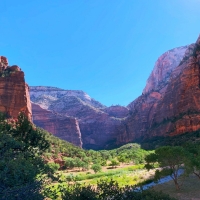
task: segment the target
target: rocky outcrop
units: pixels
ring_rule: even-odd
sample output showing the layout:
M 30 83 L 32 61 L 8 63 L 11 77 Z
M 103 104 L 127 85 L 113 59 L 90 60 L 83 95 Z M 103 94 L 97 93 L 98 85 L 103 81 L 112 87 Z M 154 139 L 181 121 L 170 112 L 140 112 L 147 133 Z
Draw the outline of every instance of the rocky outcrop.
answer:
M 77 146 L 82 147 L 81 134 L 79 127 L 79 123 L 78 122 L 75 118 L 64 116 L 58 114 L 42 108 L 39 105 L 32 103 L 33 115 L 33 120 L 36 125 L 43 128 L 44 129 L 58 137 L 62 139 L 70 142 L 76 145 Z
M 24 72 L 17 66 L 8 66 L 8 61 L 6 57 L 2 56 L 0 56 L 0 112 L 4 112 L 5 113 L 10 117 L 17 118 L 19 112 L 24 112 L 27 117 L 28 117 L 31 122 L 32 120 L 32 112 L 29 93 L 29 88 L 27 84 L 25 82 L 24 76 Z
M 109 116 L 119 118 L 124 118 L 128 116 L 129 112 L 128 108 L 121 106 L 117 105 L 115 106 L 111 106 L 104 109 L 104 113 L 105 111 Z
M 170 76 L 172 72 L 179 64 L 183 58 L 184 55 L 186 50 L 187 50 L 188 46 L 185 46 L 181 47 L 175 48 L 166 52 L 162 55 L 160 56 L 156 62 L 153 70 L 148 79 L 145 87 L 143 91 L 143 94 L 147 94 L 153 91 L 158 91 L 162 92 L 162 89 L 168 84 L 170 80 Z

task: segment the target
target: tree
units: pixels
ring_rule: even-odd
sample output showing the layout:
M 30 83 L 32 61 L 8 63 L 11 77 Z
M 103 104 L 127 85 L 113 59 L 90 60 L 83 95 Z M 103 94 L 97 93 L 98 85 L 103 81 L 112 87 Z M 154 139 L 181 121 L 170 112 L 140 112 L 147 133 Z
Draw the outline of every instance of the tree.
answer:
M 146 156 L 146 160 L 147 164 L 145 166 L 148 170 L 154 168 L 155 168 L 155 163 L 157 162 L 162 169 L 163 170 L 156 170 L 155 177 L 156 179 L 160 179 L 161 176 L 165 176 L 169 174 L 173 180 L 177 190 L 181 189 L 180 188 L 178 181 L 179 172 L 181 168 L 181 165 L 185 163 L 186 158 L 185 153 L 186 153 L 183 147 L 178 146 L 174 147 L 168 146 L 163 146 L 165 147 L 161 147 L 155 150 L 155 153 L 150 154 Z
M 108 160 L 111 159 L 111 156 L 109 151 L 103 150 L 100 152 L 102 157 L 104 160 Z
M 75 165 L 74 166 L 79 168 L 79 172 L 80 170 L 83 165 L 83 161 L 81 159 L 77 158 L 75 158 L 74 161 Z
M 97 182 L 97 186 L 95 187 L 91 185 L 77 184 L 78 183 L 67 185 L 60 184 L 55 190 L 55 186 L 50 186 L 45 192 L 46 196 L 51 198 L 52 199 L 56 199 L 60 197 L 59 199 L 68 200 L 83 200 L 87 199 L 94 200 L 106 200 L 110 199 L 121 200 L 133 200 L 131 199 L 138 200 L 154 200 L 152 199 L 159 200 L 175 200 L 175 199 L 166 194 L 152 190 L 147 190 L 139 192 L 134 190 L 134 186 L 132 186 L 120 187 L 118 183 L 112 180 L 108 181 L 109 180 L 99 180 L 101 181 Z
M 106 166 L 107 165 L 107 161 L 105 160 L 101 160 L 101 166 Z
M 119 162 L 117 160 L 113 159 L 112 158 L 110 165 L 111 166 L 115 168 L 117 168 L 115 167 L 119 165 Z
M 12 136 L 18 141 L 23 142 L 24 146 L 24 148 L 29 149 L 30 145 L 32 148 L 30 149 L 35 151 L 33 152 L 41 153 L 48 149 L 50 145 L 48 141 L 45 138 L 45 134 L 40 130 L 42 129 L 35 128 L 32 123 L 30 123 L 28 119 L 24 114 L 25 113 L 20 113 L 18 116 L 18 118 L 15 124 L 12 125 L 16 128 L 12 128 Z
M 75 164 L 75 159 L 68 157 L 70 158 L 66 157 L 68 158 L 64 158 L 64 167 L 68 169 L 71 169 L 75 167 L 76 163 Z
M 89 169 L 89 163 L 87 162 L 82 161 L 82 170 L 85 171 Z
M 45 165 L 41 157 L 38 156 L 38 154 L 44 152 L 49 145 L 45 139 L 43 134 L 32 127 L 32 124 L 28 121 L 26 117 L 20 114 L 17 121 L 13 120 L 0 119 L 0 184 L 1 182 L 0 191 L 0 199 L 25 199 L 29 198 L 34 199 L 43 199 L 42 194 L 41 196 L 40 191 L 42 184 L 42 179 L 40 175 L 47 173 L 48 169 Z M 34 136 L 28 135 L 28 134 L 36 133 Z M 42 141 L 46 145 L 41 144 Z
M 123 153 L 124 154 L 120 154 L 117 158 L 119 162 L 124 163 L 128 161 L 127 156 L 127 154 Z
M 94 170 L 95 173 L 100 172 L 102 168 L 103 167 L 99 164 L 93 164 L 91 168 L 93 170 Z
M 195 174 L 200 180 L 200 144 L 188 143 L 184 146 L 184 147 L 187 152 L 188 152 L 187 156 L 187 160 L 185 164 L 185 166 L 187 173 L 191 173 Z
M 53 163 L 55 162 L 51 163 L 48 163 L 48 167 L 52 170 L 52 173 L 55 173 L 57 170 L 58 172 L 58 170 L 60 167 L 61 166 L 57 163 Z

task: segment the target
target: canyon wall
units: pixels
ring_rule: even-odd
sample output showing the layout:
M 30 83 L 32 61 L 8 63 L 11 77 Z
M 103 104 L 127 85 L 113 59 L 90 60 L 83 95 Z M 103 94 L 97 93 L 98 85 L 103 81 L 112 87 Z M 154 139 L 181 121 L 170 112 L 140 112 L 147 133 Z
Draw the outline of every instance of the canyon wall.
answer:
M 4 112 L 5 113 L 10 117 L 17 118 L 19 112 L 24 112 L 24 114 L 28 117 L 31 122 L 32 120 L 32 112 L 29 93 L 29 88 L 25 81 L 24 77 L 24 73 L 19 67 L 15 65 L 11 66 L 8 66 L 8 61 L 6 57 L 2 56 L 0 56 L 0 112 Z
M 120 144 L 135 141 L 135 140 L 139 141 L 157 136 L 172 136 L 190 132 L 200 129 L 200 60 L 200 38 L 198 38 L 197 42 L 186 47 L 187 48 L 181 47 L 181 55 L 183 55 L 182 59 L 178 56 L 179 63 L 174 66 L 169 68 L 168 63 L 164 74 L 155 73 L 155 71 L 164 71 L 159 63 L 162 59 L 158 59 L 156 66 L 147 82 L 147 85 L 144 90 L 142 95 L 134 101 L 128 106 L 130 110 L 130 116 L 127 118 L 125 123 L 126 127 L 126 131 L 118 135 L 117 144 Z
M 78 91 L 66 90 L 61 89 L 52 87 L 40 87 L 30 87 L 31 100 L 35 103 L 39 105 L 44 109 L 58 114 L 63 117 L 67 117 L 76 118 L 80 127 L 81 137 L 83 144 L 83 148 L 92 149 L 101 149 L 106 148 L 108 144 L 113 143 L 116 139 L 116 134 L 115 127 L 120 125 L 121 123 L 128 114 L 128 109 L 124 107 L 120 106 L 113 106 L 110 108 L 108 108 L 97 101 L 93 99 L 87 94 L 82 91 Z M 36 118 L 36 109 L 33 105 L 33 120 L 35 124 L 47 130 L 45 119 L 44 120 Z M 54 134 L 58 133 L 60 130 L 47 129 Z M 55 118 L 52 117 L 52 123 L 57 123 Z M 70 130 L 67 134 L 71 135 Z M 58 127 L 55 124 L 54 127 Z M 72 141 L 68 139 L 67 141 Z
M 53 134 L 61 139 L 65 140 L 72 143 L 77 146 L 82 147 L 81 133 L 79 128 L 79 124 L 77 120 L 74 118 L 60 115 L 60 114 L 41 108 L 38 104 L 32 103 L 33 114 L 33 118 L 34 122 L 37 126 L 41 127 L 49 132 Z
M 83 144 L 83 148 L 102 149 L 123 145 L 129 142 L 140 141 L 157 136 L 172 136 L 194 131 L 200 129 L 200 37 L 196 43 L 186 46 L 173 49 L 168 51 L 159 57 L 143 91 L 142 95 L 132 102 L 127 107 L 119 106 L 115 106 L 107 107 L 90 97 L 85 93 L 81 91 L 63 90 L 58 88 L 46 87 L 31 87 L 31 98 L 34 103 L 38 104 L 41 108 L 58 114 L 64 117 L 69 117 L 74 118 L 78 121 L 81 137 Z M 38 119 L 38 124 L 45 129 L 45 120 L 41 123 L 42 119 Z M 56 124 L 56 117 L 51 117 L 51 122 Z M 35 108 L 33 105 L 33 113 L 35 113 Z M 51 132 L 56 132 L 52 127 Z M 35 118 L 33 114 L 33 119 Z
M 151 132 L 155 135 L 161 134 L 163 132 L 167 135 L 174 136 L 172 135 L 182 134 L 187 132 L 191 132 L 200 129 L 200 36 L 196 43 L 189 46 L 184 56 L 183 60 L 178 67 L 174 71 L 171 76 L 171 80 L 167 87 L 165 94 L 161 100 L 158 104 L 158 107 L 153 117 L 152 121 Z M 176 76 L 177 72 L 180 75 Z

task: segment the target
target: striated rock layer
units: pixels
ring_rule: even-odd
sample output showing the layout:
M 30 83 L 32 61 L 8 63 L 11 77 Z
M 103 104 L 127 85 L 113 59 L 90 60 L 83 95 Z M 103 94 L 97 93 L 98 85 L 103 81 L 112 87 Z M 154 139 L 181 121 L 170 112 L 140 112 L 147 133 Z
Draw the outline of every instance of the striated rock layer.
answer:
M 200 36 L 196 43 L 189 46 L 181 63 L 171 75 L 171 80 L 167 87 L 165 94 L 161 100 L 158 104 L 156 112 L 152 120 L 151 132 L 155 135 L 161 134 L 162 131 L 164 134 L 173 136 L 174 135 L 195 131 L 200 129 Z M 176 77 L 177 72 L 178 76 Z
M 19 67 L 15 65 L 10 67 L 9 65 L 8 67 L 8 61 L 6 57 L 2 56 L 0 56 L 0 112 L 4 112 L 5 113 L 10 117 L 17 118 L 19 112 L 24 112 L 27 117 L 28 117 L 31 122 L 32 120 L 32 112 L 29 93 L 29 88 L 25 81 L 24 77 L 24 73 Z

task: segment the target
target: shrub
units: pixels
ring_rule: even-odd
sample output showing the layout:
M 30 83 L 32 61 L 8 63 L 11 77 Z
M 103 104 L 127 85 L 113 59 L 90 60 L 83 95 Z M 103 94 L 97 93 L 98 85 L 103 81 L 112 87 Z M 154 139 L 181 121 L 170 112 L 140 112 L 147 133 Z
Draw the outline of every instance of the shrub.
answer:
M 169 197 L 169 195 L 167 195 L 161 192 L 157 192 L 152 190 L 142 191 L 136 191 L 134 190 L 134 186 L 119 187 L 118 183 L 114 182 L 116 181 L 110 180 L 112 181 L 102 181 L 98 182 L 96 187 L 91 186 L 91 185 L 87 186 L 85 185 L 81 186 L 80 184 L 66 185 L 64 185 L 60 184 L 55 190 L 55 187 L 49 188 L 48 189 L 49 192 L 46 193 L 48 197 L 52 196 L 57 197 L 60 192 L 60 197 L 64 200 L 86 200 L 84 199 L 93 200 L 107 200 L 111 199 L 120 200 L 132 200 L 130 199 L 137 200 L 176 200 L 173 198 Z
M 60 167 L 61 166 L 57 163 L 49 163 L 47 164 L 48 166 L 52 171 L 54 174 Z
M 91 169 L 94 170 L 95 173 L 100 172 L 102 168 L 100 164 L 96 164 L 92 165 Z

